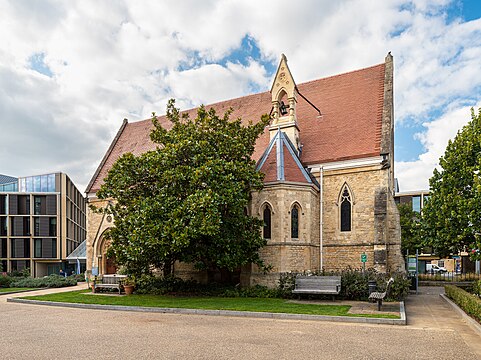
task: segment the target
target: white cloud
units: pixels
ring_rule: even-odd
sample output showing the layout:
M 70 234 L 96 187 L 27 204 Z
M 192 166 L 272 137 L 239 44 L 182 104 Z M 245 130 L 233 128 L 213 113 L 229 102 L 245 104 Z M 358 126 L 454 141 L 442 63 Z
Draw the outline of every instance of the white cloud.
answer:
M 395 162 L 395 175 L 399 180 L 400 191 L 424 190 L 429 189 L 429 184 L 428 180 L 432 176 L 434 168 L 439 166 L 439 158 L 444 155 L 445 150 L 449 140 L 454 138 L 459 130 L 471 120 L 471 107 L 467 106 L 459 107 L 457 106 L 448 110 L 445 114 L 435 121 L 422 124 L 427 131 L 416 134 L 419 139 L 425 148 L 425 152 L 421 154 L 417 160 L 406 162 Z M 477 109 L 481 107 L 481 101 L 473 107 Z
M 198 68 L 193 69 L 180 72 L 172 72 L 166 78 L 166 84 L 170 87 L 171 91 L 170 95 L 182 101 L 189 107 L 216 102 L 220 100 L 225 100 L 246 95 L 250 92 L 252 82 L 253 83 L 264 88 L 268 87 L 268 81 L 264 68 L 254 61 L 250 61 L 249 65 L 245 66 L 238 64 L 228 63 L 225 67 L 215 64 L 204 65 Z
M 267 60 L 277 65 L 280 53 L 285 53 L 296 81 L 301 82 L 380 63 L 390 49 L 395 57 L 395 91 L 397 120 L 424 123 L 433 110 L 447 108 L 453 101 L 459 108 L 464 100 L 471 104 L 480 100 L 481 75 L 481 20 L 464 23 L 458 21 L 447 24 L 445 10 L 448 0 L 402 1 L 343 0 L 261 1 L 250 0 L 240 1 L 105 1 L 83 0 L 68 2 L 0 1 L 0 144 L 0 172 L 12 175 L 24 175 L 55 170 L 66 171 L 83 191 L 124 117 L 132 121 L 149 117 L 152 111 L 163 113 L 168 98 L 179 98 L 178 105 L 186 107 L 245 95 L 255 89 L 268 89 L 270 79 L 261 63 Z M 225 60 L 247 35 L 260 47 L 260 59 L 249 59 L 241 64 L 232 59 Z M 51 79 L 30 69 L 29 59 L 35 54 L 43 54 L 45 64 L 53 73 Z M 426 126 L 426 134 L 419 136 L 429 151 L 434 128 Z M 404 167 L 404 172 L 418 178 L 426 176 L 424 167 L 417 169 Z M 403 165 L 399 163 L 398 176 Z

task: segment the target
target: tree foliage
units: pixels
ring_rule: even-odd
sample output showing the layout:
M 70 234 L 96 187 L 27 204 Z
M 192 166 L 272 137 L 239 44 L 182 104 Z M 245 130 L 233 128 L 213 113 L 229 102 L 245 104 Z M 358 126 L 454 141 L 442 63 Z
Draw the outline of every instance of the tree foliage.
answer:
M 262 221 L 246 214 L 245 210 L 248 204 L 251 191 L 262 189 L 263 174 L 256 171 L 255 162 L 251 159 L 256 141 L 268 123 L 268 117 L 264 116 L 260 122 L 243 126 L 240 118 L 233 121 L 229 119 L 232 110 L 227 111 L 223 117 L 219 117 L 213 109 L 208 110 L 201 105 L 194 120 L 181 114 L 172 99 L 168 102 L 166 118 L 173 124 L 170 130 L 164 128 L 153 113 L 153 128 L 150 139 L 158 145 L 156 149 L 136 156 L 130 153 L 124 155 L 113 165 L 97 195 L 99 199 L 116 199 L 106 210 L 114 215 L 114 226 L 107 235 L 111 241 L 110 253 L 114 255 L 117 263 L 126 267 L 130 273 L 137 274 L 149 273 L 154 268 L 163 268 L 167 273 L 176 260 L 193 264 L 200 269 L 234 269 L 251 262 L 265 268 L 257 252 L 265 243 L 260 231 Z
M 414 254 L 417 248 L 419 250 L 423 247 L 419 229 L 420 229 L 420 214 L 412 209 L 412 205 L 408 203 L 406 204 L 399 204 L 398 207 L 400 215 L 401 235 L 401 247 L 404 254 L 407 250 L 410 254 Z
M 431 196 L 423 210 L 423 231 L 426 244 L 432 246 L 438 255 L 443 256 L 465 250 L 469 251 L 473 258 L 479 258 L 479 250 L 481 246 L 481 181 L 480 177 L 481 163 L 481 109 L 479 109 L 477 116 L 472 109 L 472 120 L 458 132 L 454 140 L 449 142 L 444 155 L 440 160 L 440 170 L 435 169 L 430 181 Z

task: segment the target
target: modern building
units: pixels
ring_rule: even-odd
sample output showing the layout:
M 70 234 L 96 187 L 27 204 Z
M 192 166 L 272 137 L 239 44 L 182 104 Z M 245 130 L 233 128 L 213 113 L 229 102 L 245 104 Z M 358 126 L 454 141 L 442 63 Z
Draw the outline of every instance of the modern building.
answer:
M 479 261 L 473 261 L 471 260 L 468 252 L 462 250 L 459 254 L 454 254 L 449 258 L 445 258 L 443 259 L 436 255 L 430 247 L 426 247 L 421 250 L 419 256 L 419 270 L 422 274 L 426 272 L 427 264 L 434 264 L 446 268 L 449 272 L 466 273 L 470 273 L 474 272 L 479 273 Z M 407 204 L 411 207 L 413 211 L 421 213 L 430 196 L 430 190 L 416 190 L 418 191 L 401 192 L 397 192 L 394 197 L 396 204 Z
M 276 284 L 281 273 L 320 270 L 340 270 L 349 267 L 361 268 L 365 259 L 365 265 L 386 272 L 405 269 L 401 251 L 399 213 L 393 197 L 395 188 L 394 169 L 393 57 L 389 53 L 382 64 L 297 85 L 287 63 L 286 56 L 282 56 L 270 90 L 210 105 L 221 116 L 229 109 L 233 110 L 230 118 L 258 122 L 263 114 L 271 114 L 271 121 L 257 141 L 253 157 L 257 162 L 257 169 L 265 174 L 264 187 L 261 191 L 252 193 L 252 199 L 247 210 L 249 214 L 264 220 L 263 232 L 268 244 L 260 250 L 260 255 L 273 269 L 266 275 L 255 266 L 247 266 L 239 270 L 238 278 L 243 285 L 263 284 L 271 286 Z M 147 120 L 131 123 L 124 121 L 87 187 L 88 202 L 100 208 L 107 206 L 107 202 L 98 200 L 96 194 L 113 163 L 123 154 L 127 152 L 137 155 L 156 148 L 149 135 L 153 127 L 152 120 Z M 107 258 L 108 241 L 103 234 L 113 225 L 112 217 L 88 210 L 87 267 L 102 274 L 117 270 L 111 260 Z M 206 281 L 206 273 L 194 271 L 192 265 L 175 263 L 173 270 L 176 275 Z M 170 122 L 164 115 L 157 119 L 162 126 L 169 128 Z M 192 117 L 196 116 L 196 108 L 184 111 Z
M 397 204 L 410 204 L 412 210 L 420 213 L 425 205 L 429 198 L 429 190 L 418 190 L 420 191 L 403 192 L 399 192 L 395 193 L 394 199 Z
M 16 178 L 0 175 L 0 259 L 3 271 L 22 271 L 28 268 L 32 276 L 38 277 L 60 272 L 60 268 L 68 272 L 76 270 L 75 265 L 69 265 L 66 259 L 86 237 L 86 201 L 69 177 L 63 173 L 53 173 L 42 175 Z

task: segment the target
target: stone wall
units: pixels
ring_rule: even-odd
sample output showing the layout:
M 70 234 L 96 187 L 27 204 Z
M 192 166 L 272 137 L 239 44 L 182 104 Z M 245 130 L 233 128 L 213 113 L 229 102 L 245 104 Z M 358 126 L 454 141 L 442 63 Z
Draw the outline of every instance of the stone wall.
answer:
M 389 270 L 391 264 L 397 268 L 401 260 L 397 249 L 400 248 L 399 225 L 399 215 L 395 216 L 397 209 L 392 207 L 394 200 L 389 189 L 389 170 L 378 165 L 369 167 L 324 171 L 323 176 L 323 266 L 325 270 L 342 270 L 349 266 L 355 268 L 362 268 L 360 259 L 362 252 L 367 255 L 366 267 L 372 267 L 383 272 Z M 351 231 L 340 232 L 340 193 L 346 183 L 350 191 L 352 206 L 352 220 Z M 315 174 L 319 179 L 319 173 Z
M 308 270 L 315 270 L 319 268 L 319 190 L 313 185 L 284 182 L 267 184 L 262 191 L 253 193 L 250 210 L 252 215 L 261 218 L 263 217 L 263 210 L 267 204 L 272 210 L 271 225 L 271 237 L 266 246 L 259 252 L 265 263 L 272 267 L 271 271 L 266 275 L 253 265 L 249 285 L 259 284 L 271 286 L 276 286 L 280 273 L 291 271 L 300 272 Z M 296 204 L 300 207 L 299 218 L 299 238 L 291 239 L 291 209 Z
M 400 235 L 399 214 L 389 187 L 389 170 L 379 165 L 347 169 L 323 171 L 323 269 L 328 270 L 341 270 L 348 267 L 362 268 L 360 258 L 362 253 L 367 254 L 366 268 L 373 267 L 381 271 L 403 270 L 404 264 L 400 248 Z M 253 285 L 258 284 L 276 286 L 280 273 L 289 272 L 317 271 L 320 265 L 320 194 L 317 186 L 288 182 L 267 183 L 262 191 L 253 193 L 249 211 L 252 216 L 262 218 L 264 208 L 267 204 L 272 209 L 271 236 L 266 246 L 259 251 L 264 262 L 273 267 L 266 275 L 255 266 L 243 266 L 240 277 L 242 285 Z M 91 270 L 93 264 L 102 270 L 102 256 L 100 252 L 103 232 L 114 224 L 102 214 L 95 213 L 88 207 L 87 216 L 87 270 Z M 351 192 L 352 210 L 352 222 L 351 231 L 340 232 L 340 223 L 339 198 L 341 190 L 346 183 Z M 185 279 L 194 279 L 201 282 L 207 282 L 207 273 L 196 271 L 191 264 L 176 263 L 174 267 L 175 275 Z M 291 210 L 294 204 L 299 205 L 299 238 L 291 239 Z M 104 208 L 108 202 L 90 199 L 89 204 Z M 313 173 L 315 177 L 320 180 L 319 173 Z
M 102 258 L 105 254 L 101 254 L 102 241 L 103 239 L 102 234 L 109 228 L 113 226 L 113 219 L 107 215 L 95 212 L 91 209 L 90 204 L 98 208 L 105 208 L 109 202 L 105 200 L 99 200 L 95 198 L 89 198 L 87 206 L 87 255 L 86 270 L 90 272 L 93 266 L 99 268 L 100 273 L 102 273 Z

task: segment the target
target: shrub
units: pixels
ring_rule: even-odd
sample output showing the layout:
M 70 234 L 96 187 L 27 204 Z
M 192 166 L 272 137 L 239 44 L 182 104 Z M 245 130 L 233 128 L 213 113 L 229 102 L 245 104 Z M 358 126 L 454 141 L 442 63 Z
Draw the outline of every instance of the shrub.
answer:
M 14 280 L 13 278 L 7 275 L 0 275 L 0 288 L 9 288 L 11 284 Z
M 193 280 L 184 280 L 171 276 L 163 277 L 144 274 L 136 278 L 136 294 L 152 294 L 161 295 L 169 293 L 184 293 L 199 294 L 207 291 L 208 285 L 202 285 Z
M 85 280 L 85 274 L 81 273 L 83 274 L 74 274 L 67 277 L 70 279 L 74 279 L 78 282 L 84 282 Z
M 19 278 L 26 278 L 30 276 L 30 270 L 31 269 L 27 268 L 20 271 L 16 270 L 14 270 L 11 272 L 6 275 L 9 275 L 10 277 Z
M 30 277 L 17 280 L 11 284 L 11 287 L 39 288 L 46 288 L 44 287 L 53 288 L 64 287 L 69 286 L 73 286 L 77 284 L 77 281 L 73 278 L 66 278 L 59 275 L 53 274 L 48 276 L 40 278 L 34 278 Z
M 401 273 L 394 273 L 390 275 L 393 277 L 394 281 L 391 286 L 391 291 L 390 291 L 388 299 L 400 301 L 405 300 L 409 294 L 411 284 L 411 280 L 405 274 Z
M 481 297 L 481 280 L 478 280 L 473 282 L 472 290 L 473 294 L 478 295 L 476 296 Z
M 452 285 L 445 285 L 445 291 L 446 295 L 451 299 L 462 309 L 468 314 L 481 323 L 481 300 L 478 296 L 471 294 L 460 288 L 456 286 Z

